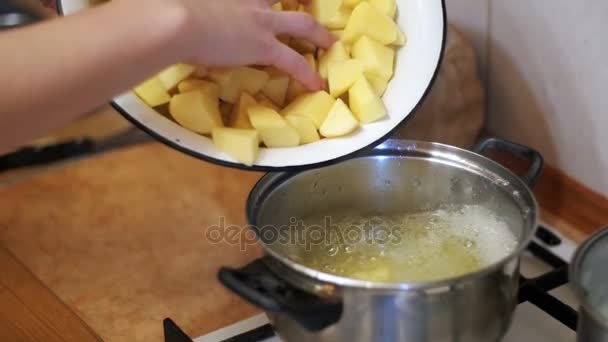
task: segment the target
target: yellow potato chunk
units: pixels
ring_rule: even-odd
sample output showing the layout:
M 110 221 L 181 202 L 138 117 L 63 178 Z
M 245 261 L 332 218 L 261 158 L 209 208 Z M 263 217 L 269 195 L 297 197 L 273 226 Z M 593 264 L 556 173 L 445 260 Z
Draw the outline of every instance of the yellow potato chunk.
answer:
M 373 75 L 380 78 L 388 80 L 392 77 L 395 57 L 395 51 L 391 48 L 383 45 L 373 40 L 366 36 L 362 36 L 353 46 L 352 51 L 352 57 L 362 62 L 365 75 Z
M 300 7 L 300 3 L 296 0 L 281 0 L 282 7 L 284 11 L 296 11 Z
M 360 77 L 349 90 L 349 102 L 352 111 L 360 123 L 370 123 L 379 120 L 387 115 L 385 106 L 380 97 L 378 96 L 365 77 Z
M 372 87 L 375 91 L 378 96 L 382 96 L 386 90 L 388 83 L 386 80 L 372 75 L 367 75 L 365 76 Z
M 284 105 L 290 80 L 289 76 L 282 74 L 277 73 L 277 74 L 272 75 L 265 85 L 263 87 L 261 91 L 264 95 L 274 102 L 277 106 L 282 106 Z
M 350 17 L 352 11 L 347 8 L 343 7 L 337 11 L 337 13 L 324 25 L 329 29 L 344 29 Z
M 285 117 L 286 121 L 297 131 L 301 138 L 300 143 L 302 144 L 306 144 L 314 142 L 320 140 L 319 133 L 318 135 L 317 129 L 310 118 L 308 117 L 294 115 L 290 115 Z
M 169 112 L 178 124 L 192 131 L 203 134 L 210 134 L 214 128 L 223 126 L 221 115 L 219 109 L 219 100 L 201 91 L 192 91 L 173 96 L 169 105 Z
M 344 0 L 343 2 L 343 6 L 351 9 L 357 6 L 362 0 Z
M 401 46 L 405 45 L 407 41 L 407 38 L 404 33 L 400 30 L 398 30 L 397 34 L 397 38 L 395 42 L 393 42 L 394 45 Z
M 250 129 L 252 128 L 252 126 L 249 119 L 248 110 L 251 107 L 258 105 L 257 101 L 253 97 L 247 93 L 244 92 L 240 94 L 240 98 L 236 105 L 233 108 L 233 110 L 230 116 L 229 126 L 233 128 Z
M 237 67 L 239 68 L 225 69 L 215 69 L 210 72 L 210 78 L 218 84 L 220 88 L 220 98 L 225 101 L 234 104 L 238 99 L 241 92 L 246 92 L 250 94 L 255 94 L 259 92 L 270 77 L 267 72 L 250 67 Z
M 388 45 L 396 41 L 398 36 L 398 28 L 394 21 L 388 16 L 381 12 L 369 3 L 365 1 L 355 7 L 344 30 L 343 40 L 348 43 L 353 43 L 362 36 L 366 35 L 382 44 Z
M 185 79 L 191 75 L 196 69 L 196 67 L 191 65 L 182 63 L 173 65 L 163 70 L 158 74 L 158 78 L 164 86 L 166 90 L 170 90 L 174 88 L 181 81 Z
M 283 9 L 282 3 L 280 2 L 278 2 L 272 5 L 272 9 L 276 11 L 282 11 Z
M 298 146 L 300 142 L 300 137 L 296 129 L 289 125 L 287 121 L 282 116 L 272 109 L 262 106 L 252 106 L 248 111 L 250 120 L 252 125 L 259 133 L 264 143 L 267 147 L 289 147 Z
M 170 102 L 171 97 L 161 82 L 156 76 L 143 82 L 139 85 L 134 88 L 134 92 L 150 107 L 156 107 Z
M 331 20 L 335 17 L 342 5 L 343 0 L 312 0 L 308 6 L 308 12 L 312 14 L 317 20 L 320 24 L 325 25 Z
M 213 129 L 212 134 L 213 143 L 221 150 L 235 159 L 239 162 L 248 166 L 253 165 L 258 156 L 259 148 L 259 143 L 258 132 L 252 129 L 240 129 L 219 127 Z
M 205 92 L 214 97 L 219 98 L 219 86 L 212 82 L 203 80 L 193 79 L 189 79 L 180 82 L 177 86 L 180 93 L 184 93 L 189 91 L 198 90 Z
M 321 126 L 319 131 L 322 136 L 329 138 L 344 136 L 351 133 L 356 130 L 359 125 L 359 123 L 349 108 L 341 99 L 337 99 L 331 109 L 325 120 Z
M 230 118 L 234 109 L 234 105 L 227 102 L 221 101 L 220 100 L 219 108 L 222 119 L 224 126 L 228 126 L 230 122 Z
M 346 61 L 350 58 L 349 55 L 345 49 L 343 42 L 339 41 L 333 44 L 331 48 L 320 57 L 318 69 L 319 73 L 322 78 L 327 79 L 328 75 L 328 65 L 331 63 Z
M 331 30 L 330 33 L 334 36 L 339 39 L 341 39 L 344 32 L 344 30 Z
M 348 90 L 363 74 L 363 67 L 361 61 L 354 59 L 350 59 L 342 62 L 334 62 L 328 65 L 328 80 L 330 92 L 330 95 L 336 98 L 348 91 Z
M 325 119 L 328 113 L 335 101 L 326 91 L 318 91 L 316 92 L 302 95 L 297 98 L 283 110 L 282 114 L 285 116 L 294 115 L 307 117 L 311 119 L 315 127 L 319 128 Z
M 256 95 L 256 99 L 258 102 L 258 104 L 272 109 L 278 112 L 280 112 L 281 108 L 268 98 L 262 93 L 258 93 L 258 95 Z
M 397 6 L 396 5 L 396 1 L 394 0 L 367 0 L 371 3 L 370 4 L 377 8 L 378 10 L 386 15 L 391 18 L 394 18 L 396 13 Z

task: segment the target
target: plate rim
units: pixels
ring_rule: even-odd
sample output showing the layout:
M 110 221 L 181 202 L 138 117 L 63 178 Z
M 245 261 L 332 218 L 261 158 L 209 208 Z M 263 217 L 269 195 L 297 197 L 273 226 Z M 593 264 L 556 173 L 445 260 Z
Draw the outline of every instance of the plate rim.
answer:
M 447 15 L 446 0 L 437 0 L 441 2 L 442 14 L 442 21 L 443 29 L 441 46 L 436 66 L 432 76 L 429 81 L 424 92 L 416 104 L 404 118 L 387 133 L 374 141 L 363 147 L 339 157 L 315 163 L 281 166 L 265 166 L 255 165 L 249 166 L 235 162 L 218 159 L 182 146 L 178 144 L 169 138 L 157 133 L 154 129 L 150 128 L 132 116 L 120 105 L 114 99 L 109 103 L 111 107 L 132 124 L 136 127 L 168 147 L 193 158 L 224 167 L 247 171 L 262 172 L 284 172 L 301 171 L 329 166 L 335 164 L 349 160 L 366 151 L 374 148 L 388 139 L 404 124 L 417 115 L 418 110 L 429 94 L 438 77 L 445 55 L 448 28 Z M 63 8 L 64 0 L 57 0 L 57 10 L 60 15 L 65 15 Z

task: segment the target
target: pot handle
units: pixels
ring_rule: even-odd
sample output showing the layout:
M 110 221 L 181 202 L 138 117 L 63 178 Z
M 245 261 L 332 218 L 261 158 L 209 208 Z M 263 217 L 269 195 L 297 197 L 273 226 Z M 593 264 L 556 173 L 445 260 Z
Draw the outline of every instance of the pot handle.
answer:
M 495 149 L 499 151 L 507 152 L 526 159 L 530 161 L 531 165 L 525 175 L 520 178 L 531 188 L 535 186 L 542 171 L 544 163 L 544 159 L 540 153 L 528 147 L 512 142 L 498 138 L 490 137 L 482 140 L 473 147 L 473 151 L 479 154 L 484 154 L 482 153 L 489 149 Z
M 266 256 L 238 269 L 222 267 L 217 275 L 222 284 L 252 304 L 266 311 L 284 314 L 293 319 L 306 329 L 310 331 L 319 331 L 335 323 L 340 319 L 342 312 L 342 303 L 319 297 L 294 287 L 273 273 L 266 263 L 271 261 Z

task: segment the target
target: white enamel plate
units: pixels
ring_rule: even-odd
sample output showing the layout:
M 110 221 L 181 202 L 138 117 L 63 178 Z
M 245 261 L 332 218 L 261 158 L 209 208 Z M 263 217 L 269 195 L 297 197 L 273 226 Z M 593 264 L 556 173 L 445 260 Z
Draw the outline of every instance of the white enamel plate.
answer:
M 446 35 L 446 16 L 444 0 L 397 0 L 398 8 L 397 23 L 408 38 L 407 45 L 397 51 L 395 73 L 389 84 L 383 99 L 387 109 L 388 117 L 380 121 L 362 126 L 357 132 L 345 137 L 334 139 L 325 139 L 311 144 L 289 148 L 262 149 L 255 165 L 246 167 L 216 148 L 210 139 L 187 130 L 158 113 L 140 100 L 134 93 L 130 92 L 120 95 L 113 100 L 113 106 L 135 125 L 171 147 L 197 158 L 226 166 L 263 171 L 274 171 L 318 167 L 346 159 L 356 152 L 380 143 L 393 131 L 410 116 L 428 92 L 436 76 L 442 58 Z M 89 0 L 59 0 L 60 10 L 64 15 L 69 15 L 89 7 Z

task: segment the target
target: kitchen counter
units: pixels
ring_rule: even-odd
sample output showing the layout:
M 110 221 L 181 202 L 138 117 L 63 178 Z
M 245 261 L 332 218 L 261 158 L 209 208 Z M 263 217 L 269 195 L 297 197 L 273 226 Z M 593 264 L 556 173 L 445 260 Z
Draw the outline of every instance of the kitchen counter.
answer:
M 105 341 L 162 341 L 162 320 L 170 316 L 192 336 L 197 336 L 255 314 L 257 310 L 232 295 L 215 280 L 219 266 L 240 266 L 260 255 L 259 249 L 251 245 L 210 241 L 206 235 L 206 229 L 222 222 L 245 229 L 244 207 L 247 194 L 261 174 L 223 168 L 202 162 L 176 152 L 158 143 L 150 143 L 111 153 L 48 171 L 35 177 L 0 188 L 3 204 L 0 208 L 0 241 L 53 292 L 70 307 Z

